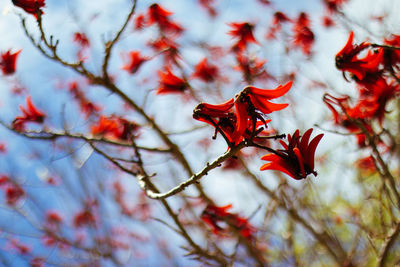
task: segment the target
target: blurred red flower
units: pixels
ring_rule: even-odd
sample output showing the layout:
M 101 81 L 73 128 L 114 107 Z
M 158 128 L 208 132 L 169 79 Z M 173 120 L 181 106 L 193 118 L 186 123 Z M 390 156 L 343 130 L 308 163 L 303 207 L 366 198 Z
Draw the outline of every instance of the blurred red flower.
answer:
M 229 26 L 233 29 L 227 33 L 233 36 L 233 37 L 239 39 L 233 47 L 233 50 L 242 51 L 247 47 L 248 43 L 253 43 L 258 44 L 258 42 L 253 35 L 254 25 L 247 22 L 243 22 L 241 23 L 233 22 L 235 23 L 230 23 Z
M 157 91 L 157 94 L 181 93 L 187 89 L 188 85 L 186 81 L 173 74 L 169 68 L 168 67 L 163 71 L 159 71 L 159 87 Z
M 9 52 L 12 50 L 8 50 L 7 52 L 3 53 L 1 53 L 1 56 L 0 67 L 4 75 L 8 75 L 13 74 L 16 70 L 16 61 L 18 56 L 21 51 L 21 50 L 16 51 L 18 52 L 13 53 Z
M 22 106 L 20 105 L 19 107 L 23 114 L 22 116 L 19 116 L 15 118 L 12 124 L 13 129 L 17 131 L 23 131 L 24 129 L 25 123 L 30 122 L 42 123 L 43 122 L 46 115 L 41 111 L 36 108 L 33 104 L 30 96 L 29 95 L 26 99 L 27 108 L 26 109 Z

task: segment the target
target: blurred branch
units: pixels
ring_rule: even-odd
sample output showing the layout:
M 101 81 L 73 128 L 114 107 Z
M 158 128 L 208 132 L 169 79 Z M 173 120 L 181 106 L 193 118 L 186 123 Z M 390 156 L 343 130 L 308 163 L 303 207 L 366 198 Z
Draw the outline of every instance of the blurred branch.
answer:
M 378 261 L 378 265 L 377 266 L 381 267 L 385 266 L 386 263 L 388 259 L 390 249 L 394 244 L 400 232 L 400 222 L 397 222 L 393 228 L 391 229 L 382 246 L 381 249 Z
M 247 166 L 243 159 L 239 158 L 240 161 L 244 169 L 245 174 L 255 183 L 257 187 L 273 200 L 277 203 L 278 207 L 286 211 L 293 220 L 300 224 L 309 231 L 312 236 L 322 245 L 338 264 L 341 265 L 346 262 L 346 253 L 336 239 L 331 236 L 323 230 L 318 231 L 309 223 L 307 219 L 303 218 L 296 210 L 286 205 L 285 201 L 280 198 L 272 191 L 263 184 L 257 177 Z M 350 264 L 346 266 L 351 266 Z
M 97 142 L 104 143 L 112 145 L 131 148 L 132 144 L 125 142 L 121 142 L 104 138 L 100 136 L 99 137 L 89 136 L 79 133 L 71 133 L 67 131 L 43 130 L 37 131 L 32 130 L 20 132 L 13 129 L 13 128 L 2 121 L 0 121 L 0 124 L 17 134 L 31 139 L 50 140 L 55 140 L 59 138 L 66 138 L 79 139 L 88 142 Z M 141 150 L 145 150 L 150 152 L 165 153 L 171 153 L 171 150 L 167 149 L 157 148 L 152 148 L 140 146 L 136 147 Z
M 130 11 L 126 18 L 124 23 L 113 39 L 110 41 L 106 42 L 105 47 L 105 54 L 102 67 L 103 75 L 105 79 L 109 80 L 109 78 L 107 70 L 109 62 L 109 60 L 111 56 L 113 47 L 117 43 L 120 38 L 121 34 L 123 33 L 127 26 L 130 19 L 133 15 L 135 11 L 137 1 L 133 0 L 132 6 Z

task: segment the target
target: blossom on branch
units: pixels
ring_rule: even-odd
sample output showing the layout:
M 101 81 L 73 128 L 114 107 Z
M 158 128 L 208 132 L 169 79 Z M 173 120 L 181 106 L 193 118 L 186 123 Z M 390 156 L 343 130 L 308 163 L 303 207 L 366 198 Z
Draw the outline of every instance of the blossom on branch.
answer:
M 107 137 L 114 138 L 120 140 L 128 141 L 138 129 L 138 125 L 123 118 L 111 116 L 109 117 L 104 116 L 100 116 L 99 120 L 97 124 L 91 127 L 91 133 L 94 135 L 103 135 Z
M 276 153 L 267 154 L 261 158 L 262 160 L 271 161 L 263 165 L 259 170 L 275 170 L 283 172 L 297 180 L 304 179 L 310 174 L 317 176 L 317 173 L 314 169 L 314 157 L 317 146 L 324 134 L 319 134 L 309 142 L 311 134 L 313 130 L 311 127 L 310 129 L 306 131 L 301 138 L 298 130 L 297 129 L 293 135 L 294 136 L 288 135 L 288 144 L 280 140 L 280 142 L 284 149 L 277 150 Z
M 12 123 L 12 126 L 14 130 L 19 131 L 23 131 L 25 126 L 25 123 L 30 122 L 42 123 L 43 122 L 46 115 L 41 111 L 36 108 L 33 104 L 30 96 L 26 97 L 26 101 L 27 109 L 20 105 L 19 107 L 20 109 L 23 113 L 23 114 L 24 115 L 16 117 Z

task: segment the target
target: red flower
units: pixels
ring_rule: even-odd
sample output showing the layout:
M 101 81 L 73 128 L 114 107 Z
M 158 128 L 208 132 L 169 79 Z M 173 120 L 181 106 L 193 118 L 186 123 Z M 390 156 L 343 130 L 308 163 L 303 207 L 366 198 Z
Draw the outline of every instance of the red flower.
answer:
M 293 28 L 294 36 L 293 44 L 300 47 L 302 50 L 304 54 L 309 55 L 311 54 L 311 47 L 313 46 L 314 42 L 314 33 L 311 31 L 310 26 L 310 21 L 307 14 L 303 12 L 301 12 Z
M 375 51 L 369 51 L 365 57 L 361 59 L 357 57 L 359 53 L 370 46 L 370 43 L 364 42 L 359 45 L 353 45 L 354 34 L 355 33 L 351 32 L 348 40 L 345 46 L 337 54 L 335 58 L 336 66 L 339 70 L 346 71 L 350 72 L 356 76 L 358 80 L 362 80 L 367 72 L 376 72 L 379 65 L 382 61 L 383 57 L 383 49 L 379 49 Z
M 341 5 L 342 5 L 349 0 L 324 0 L 325 5 L 330 13 L 333 13 L 338 11 Z
M 7 204 L 12 206 L 16 204 L 19 200 L 25 196 L 25 192 L 18 184 L 12 183 L 10 182 L 6 188 L 5 190 L 6 196 Z
M 76 32 L 75 32 L 73 36 L 73 41 L 79 44 L 82 48 L 88 47 L 90 46 L 90 42 L 86 35 L 84 33 Z
M 181 33 L 184 29 L 176 23 L 171 21 L 168 17 L 173 14 L 173 13 L 166 10 L 161 7 L 161 6 L 157 4 L 153 4 L 149 7 L 148 14 L 149 18 L 148 25 L 150 25 L 157 24 L 159 27 L 161 31 L 171 32 L 176 33 Z
M 85 211 L 80 212 L 75 215 L 73 223 L 75 227 L 92 226 L 96 226 L 96 219 L 92 212 L 88 210 L 83 210 Z
M 255 231 L 254 227 L 248 222 L 248 219 L 241 217 L 234 213 L 229 213 L 228 211 L 232 206 L 231 204 L 225 206 L 219 207 L 212 205 L 208 205 L 201 215 L 201 219 L 211 227 L 214 234 L 221 234 L 221 232 L 226 231 L 219 223 L 225 222 L 228 226 L 232 228 L 236 231 L 238 231 L 241 236 L 247 239 L 253 239 L 253 234 L 254 236 Z
M 228 34 L 229 34 L 238 39 L 237 43 L 233 46 L 233 49 L 236 50 L 242 51 L 246 49 L 247 45 L 249 42 L 259 44 L 253 35 L 253 33 L 254 25 L 247 22 L 242 22 L 244 23 L 230 23 L 229 26 L 233 28 Z
M 366 123 L 364 119 L 365 117 L 363 113 L 361 113 L 362 109 L 358 108 L 350 108 L 348 102 L 350 97 L 346 96 L 338 98 L 332 96 L 328 94 L 324 94 L 323 100 L 328 107 L 333 113 L 334 121 L 336 125 L 340 125 L 345 128 L 351 133 L 355 133 L 357 138 L 357 142 L 360 147 L 365 147 L 366 136 L 362 133 L 360 133 L 359 127 L 351 119 L 358 119 L 368 131 L 372 130 L 370 125 Z M 339 107 L 342 113 L 336 110 L 335 106 Z
M 88 117 L 93 114 L 99 112 L 101 109 L 101 107 L 95 104 L 89 100 L 81 89 L 76 81 L 74 81 L 69 84 L 69 90 L 70 92 L 77 101 L 83 113 Z
M 17 131 L 23 131 L 24 129 L 25 123 L 30 122 L 42 123 L 46 115 L 41 111 L 36 108 L 31 101 L 31 97 L 29 96 L 26 98 L 27 108 L 26 110 L 23 106 L 19 106 L 20 109 L 23 113 L 23 115 L 15 118 L 12 124 L 13 128 Z
M 236 117 L 236 124 L 234 133 L 232 137 L 236 145 L 244 138 L 244 134 L 249 127 L 253 128 L 252 132 L 257 131 L 252 127 L 257 125 L 257 120 L 260 120 L 266 124 L 266 122 L 261 114 L 256 111 L 259 111 L 263 114 L 267 114 L 284 109 L 289 105 L 287 104 L 278 104 L 269 102 L 269 100 L 277 98 L 287 93 L 290 89 L 292 85 L 292 82 L 289 82 L 284 85 L 280 85 L 275 89 L 270 90 L 262 89 L 251 86 L 246 87 L 238 96 L 235 101 Z
M 258 58 L 254 57 L 255 58 L 250 58 L 240 53 L 236 53 L 236 59 L 238 63 L 238 66 L 234 69 L 241 71 L 244 77 L 244 80 L 248 81 L 252 81 L 255 78 L 269 78 L 271 77 L 269 73 L 265 70 L 264 65 L 266 61 L 264 60 L 259 60 Z
M 135 131 L 138 129 L 138 125 L 125 119 L 118 117 L 110 117 L 100 116 L 99 121 L 97 125 L 92 126 L 91 131 L 93 135 L 104 135 L 111 138 L 115 138 L 121 140 L 129 140 L 133 133 Z
M 213 138 L 216 138 L 216 133 L 219 131 L 223 131 L 220 133 L 226 136 L 228 143 L 233 143 L 232 135 L 234 131 L 235 127 L 236 119 L 233 109 L 234 105 L 234 99 L 231 99 L 223 103 L 214 105 L 206 103 L 201 103 L 194 108 L 193 114 L 193 118 L 197 120 L 205 122 L 211 125 L 217 129 Z
M 139 51 L 131 51 L 129 54 L 130 60 L 129 58 L 129 62 L 122 67 L 122 69 L 127 71 L 131 74 L 132 74 L 136 73 L 144 62 L 148 60 L 148 58 L 144 57 L 141 56 Z
M 262 4 L 263 4 L 267 6 L 271 5 L 271 4 L 270 0 L 257 0 Z
M 63 219 L 59 213 L 55 211 L 48 211 L 46 215 L 46 221 L 50 224 L 56 225 L 62 223 Z
M 270 29 L 269 30 L 266 37 L 268 39 L 273 39 L 276 37 L 276 33 L 280 31 L 281 31 L 282 25 L 282 23 L 290 22 L 291 20 L 287 15 L 282 12 L 278 11 L 274 13 Z
M 217 67 L 214 65 L 209 64 L 206 58 L 203 59 L 203 60 L 198 63 L 195 67 L 195 71 L 192 76 L 200 79 L 206 82 L 211 82 L 215 80 L 218 76 L 219 72 Z
M 262 157 L 262 160 L 271 161 L 263 165 L 259 170 L 275 170 L 283 172 L 295 179 L 298 180 L 306 178 L 309 174 L 318 175 L 314 169 L 314 157 L 317 146 L 324 134 L 317 135 L 309 144 L 309 140 L 313 129 L 311 128 L 305 132 L 303 136 L 300 139 L 299 130 L 296 130 L 293 136 L 288 135 L 288 144 L 282 141 L 281 144 L 284 148 L 283 150 L 277 150 L 275 154 L 268 154 Z
M 384 61 L 384 65 L 386 69 L 391 70 L 393 66 L 394 66 L 400 62 L 400 51 L 395 49 L 384 49 L 384 57 L 383 55 Z M 385 44 L 392 45 L 390 46 L 400 47 L 400 35 L 392 35 L 390 39 L 386 39 L 384 40 Z
M 199 0 L 200 5 L 207 10 L 208 14 L 212 17 L 216 17 L 217 13 L 216 9 L 211 5 L 214 4 L 214 0 Z
M 41 8 L 45 7 L 45 0 L 12 0 L 13 4 L 18 7 L 22 8 L 26 12 L 30 14 L 32 14 L 36 17 L 38 12 L 43 15 L 43 11 L 39 8 Z
M 11 54 L 10 50 L 9 50 L 5 53 L 1 53 L 1 56 L 0 67 L 4 75 L 8 75 L 13 74 L 16 70 L 16 61 L 18 56 L 21 51 L 22 50 L 18 50 L 17 52 Z
M 156 52 L 163 53 L 165 61 L 166 61 L 166 65 L 169 65 L 171 63 L 175 64 L 176 63 L 178 58 L 179 58 L 179 46 L 174 40 L 170 38 L 165 36 L 161 36 L 161 37 L 157 39 L 150 42 L 149 41 L 149 46 L 153 48 Z
M 193 118 L 213 125 L 216 129 L 216 133 L 219 132 L 224 136 L 229 146 L 238 144 L 244 139 L 250 140 L 257 136 L 263 129 L 258 127 L 264 125 L 266 128 L 269 121 L 264 118 L 264 114 L 268 114 L 274 111 L 280 110 L 288 106 L 288 104 L 278 104 L 269 102 L 269 100 L 274 99 L 283 95 L 290 89 L 292 82 L 288 82 L 287 84 L 278 86 L 276 89 L 268 90 L 258 88 L 251 86 L 246 87 L 236 98 L 235 100 L 231 99 L 224 103 L 215 105 L 204 103 L 200 103 L 194 110 Z M 217 136 L 215 134 L 213 138 Z
M 324 16 L 322 19 L 322 23 L 324 27 L 329 28 L 334 26 L 335 24 L 335 23 L 332 18 L 328 16 Z
M 359 168 L 361 172 L 365 173 L 370 174 L 374 173 L 376 170 L 374 159 L 372 156 L 366 156 L 368 157 L 358 159 L 355 163 L 358 168 Z
M 159 76 L 160 80 L 159 81 L 160 84 L 158 90 L 157 89 L 157 94 L 181 93 L 186 89 L 188 88 L 188 85 L 185 80 L 182 79 L 173 74 L 167 66 L 164 73 L 163 71 L 159 71 Z
M 134 28 L 135 30 L 139 30 L 143 29 L 146 23 L 146 19 L 144 14 L 139 14 L 135 19 L 134 24 Z

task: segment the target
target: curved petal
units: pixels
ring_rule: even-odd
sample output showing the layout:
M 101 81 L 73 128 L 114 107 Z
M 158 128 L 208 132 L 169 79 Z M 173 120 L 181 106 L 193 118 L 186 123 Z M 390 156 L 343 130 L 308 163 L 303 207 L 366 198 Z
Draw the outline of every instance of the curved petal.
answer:
M 280 85 L 275 89 L 270 90 L 266 89 L 262 89 L 250 86 L 248 88 L 251 93 L 251 94 L 263 97 L 265 97 L 268 99 L 273 99 L 282 96 L 287 93 L 290 89 L 292 85 L 292 83 L 294 82 L 290 81 L 284 85 Z
M 307 149 L 306 153 L 304 157 L 304 161 L 313 171 L 314 167 L 314 161 L 315 153 L 317 146 L 324 135 L 325 134 L 319 134 L 311 141 Z
M 235 142 L 235 145 L 239 143 L 242 139 L 245 131 L 247 127 L 247 121 L 249 117 L 248 113 L 247 112 L 247 103 L 239 102 L 237 100 L 234 104 L 237 114 L 236 112 L 236 117 L 237 119 L 235 129 L 232 137 L 234 142 Z
M 265 99 L 262 100 L 255 96 L 251 95 L 250 96 L 251 100 L 253 104 L 256 108 L 258 110 L 265 114 L 269 114 L 275 111 L 278 111 L 283 109 L 287 107 L 289 105 L 286 103 L 281 103 L 283 104 L 278 103 L 274 103 L 270 102 Z
M 299 144 L 299 148 L 300 150 L 303 154 L 307 152 L 308 145 L 309 141 L 309 139 L 313 130 L 314 129 L 310 128 L 304 133 Z
M 353 43 L 354 36 L 354 32 L 352 31 L 351 31 L 348 39 L 344 47 L 337 53 L 336 57 L 341 56 L 351 51 L 353 47 L 352 43 Z

